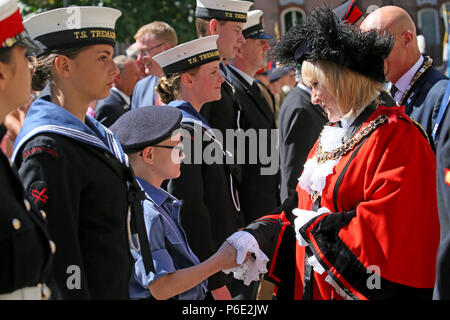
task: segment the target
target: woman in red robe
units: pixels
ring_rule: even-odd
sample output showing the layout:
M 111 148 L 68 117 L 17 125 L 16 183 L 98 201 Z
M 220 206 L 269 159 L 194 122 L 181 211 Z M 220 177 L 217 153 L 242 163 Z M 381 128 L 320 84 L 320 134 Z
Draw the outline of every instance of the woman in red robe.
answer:
M 264 217 L 254 222 L 245 229 L 244 236 L 253 235 L 261 249 L 270 259 L 267 276 L 276 283 L 275 296 L 279 299 L 381 299 L 404 298 L 431 299 L 435 278 L 436 255 L 439 242 L 439 224 L 436 200 L 435 158 L 425 134 L 384 91 L 384 59 L 388 56 L 393 44 L 392 37 L 379 35 L 375 31 L 362 32 L 340 22 L 331 10 L 319 8 L 313 11 L 304 24 L 291 29 L 276 47 L 275 56 L 283 63 L 294 63 L 300 66 L 303 80 L 312 90 L 312 103 L 320 105 L 327 113 L 331 123 L 325 126 L 317 142 L 310 152 L 300 177 L 296 196 L 287 200 L 277 214 Z

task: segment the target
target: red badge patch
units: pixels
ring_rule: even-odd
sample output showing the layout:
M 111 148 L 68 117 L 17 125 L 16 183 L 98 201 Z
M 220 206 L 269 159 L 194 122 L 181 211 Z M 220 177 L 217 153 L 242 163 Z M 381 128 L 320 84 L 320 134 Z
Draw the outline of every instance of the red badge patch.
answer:
M 31 156 L 38 154 L 45 153 L 56 159 L 60 156 L 59 155 L 56 150 L 53 149 L 47 146 L 36 146 L 28 149 L 23 152 L 22 157 L 23 161 L 24 161 Z
M 40 207 L 47 204 L 49 200 L 49 194 L 47 186 L 43 181 L 39 181 L 30 185 L 29 189 L 29 195 L 32 202 Z
M 449 185 L 450 187 L 450 169 L 445 169 L 445 181 L 448 187 Z

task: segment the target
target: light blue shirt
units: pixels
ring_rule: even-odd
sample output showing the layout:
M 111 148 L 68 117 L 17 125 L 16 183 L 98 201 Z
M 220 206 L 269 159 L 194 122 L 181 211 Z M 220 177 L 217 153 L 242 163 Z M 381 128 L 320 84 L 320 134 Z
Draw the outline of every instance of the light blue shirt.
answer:
M 151 272 L 146 274 L 141 254 L 132 249 L 131 250 L 134 262 L 133 274 L 130 283 L 130 298 L 135 299 L 146 299 L 151 297 L 149 286 L 152 282 L 160 278 L 177 270 L 191 267 L 200 263 L 200 262 L 188 245 L 185 233 L 179 222 L 179 217 L 181 202 L 165 191 L 152 185 L 143 179 L 136 178 L 145 191 L 147 199 L 143 201 L 144 217 L 148 238 L 150 242 L 153 261 L 155 269 L 155 273 Z M 204 299 L 206 292 L 207 279 L 203 282 L 189 290 L 172 298 L 179 300 L 200 300 Z
M 136 109 L 142 107 L 152 106 L 155 105 L 155 94 L 156 96 L 155 88 L 159 83 L 160 78 L 155 76 L 151 75 L 143 79 L 142 79 L 136 83 L 133 94 L 131 104 L 131 109 Z

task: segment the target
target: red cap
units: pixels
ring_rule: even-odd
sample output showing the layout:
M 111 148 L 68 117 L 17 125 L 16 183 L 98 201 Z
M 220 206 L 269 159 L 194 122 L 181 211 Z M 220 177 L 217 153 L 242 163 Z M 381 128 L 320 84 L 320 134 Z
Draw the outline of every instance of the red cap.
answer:
M 38 46 L 30 39 L 25 29 L 19 9 L 17 5 L 18 0 L 0 0 L 0 48 L 8 48 L 12 47 L 16 44 L 19 43 L 25 47 L 32 52 L 39 52 L 40 50 Z

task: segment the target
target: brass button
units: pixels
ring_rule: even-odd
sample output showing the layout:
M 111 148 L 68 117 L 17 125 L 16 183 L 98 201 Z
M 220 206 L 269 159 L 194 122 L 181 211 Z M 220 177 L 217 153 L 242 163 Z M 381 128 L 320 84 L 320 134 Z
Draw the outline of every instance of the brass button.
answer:
M 15 219 L 12 220 L 12 225 L 15 230 L 19 230 L 21 228 L 21 224 L 20 220 L 19 220 L 15 218 Z
M 40 210 L 41 216 L 44 218 L 42 219 L 46 219 L 46 212 L 44 210 Z
M 24 204 L 26 208 L 27 211 L 30 211 L 31 210 L 31 206 L 28 200 L 26 199 L 24 199 Z
M 56 250 L 56 246 L 54 242 L 50 240 L 49 243 L 51 250 L 52 254 L 55 254 Z

